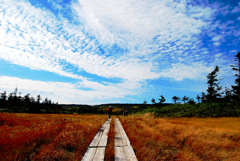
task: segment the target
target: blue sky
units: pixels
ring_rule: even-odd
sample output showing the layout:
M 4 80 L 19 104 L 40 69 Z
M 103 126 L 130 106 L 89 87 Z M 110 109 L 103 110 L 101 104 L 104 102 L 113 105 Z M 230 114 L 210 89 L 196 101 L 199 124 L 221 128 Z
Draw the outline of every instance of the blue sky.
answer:
M 229 1 L 225 0 L 147 0 L 64 0 L 0 0 L 0 91 L 13 92 L 16 87 L 24 95 L 29 93 L 35 98 L 39 93 L 43 98 L 48 97 L 54 102 L 65 103 L 90 104 L 113 103 L 141 103 L 145 100 L 150 104 L 152 98 L 158 99 L 163 94 L 167 102 L 172 102 L 172 96 L 182 97 L 185 95 L 191 98 L 196 98 L 196 95 L 207 90 L 206 77 L 218 64 L 220 68 L 219 78 L 224 78 L 221 82 L 222 87 L 230 87 L 234 82 L 234 73 L 229 65 L 234 63 L 234 57 L 240 49 L 240 2 L 236 0 Z

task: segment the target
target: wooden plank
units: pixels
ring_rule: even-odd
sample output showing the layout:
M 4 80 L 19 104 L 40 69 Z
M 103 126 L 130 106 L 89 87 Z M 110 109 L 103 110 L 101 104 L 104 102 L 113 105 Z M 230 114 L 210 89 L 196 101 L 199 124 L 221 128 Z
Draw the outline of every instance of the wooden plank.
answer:
M 119 126 L 119 130 L 122 140 L 123 146 L 127 146 L 130 145 L 130 142 L 121 124 L 118 118 L 118 121 L 117 121 L 119 125 L 117 126 Z
M 127 161 L 125 156 L 124 151 L 122 147 L 115 147 L 115 161 Z
M 99 131 L 104 131 L 104 130 L 108 125 L 109 123 L 110 125 L 111 119 L 112 118 L 109 119 L 106 121 L 105 122 L 102 126 Z
M 93 161 L 104 161 L 105 152 L 106 148 L 98 148 L 97 147 L 96 152 L 94 156 Z
M 121 146 L 122 148 L 123 145 L 122 138 L 120 134 L 120 132 L 121 131 L 117 130 L 115 132 L 115 140 L 114 138 L 115 147 L 120 147 Z
M 87 151 L 82 159 L 82 161 L 89 161 L 93 160 L 94 156 L 96 152 L 96 148 L 88 148 L 88 150 Z
M 118 147 L 122 147 L 123 145 L 122 138 L 120 130 L 121 129 L 119 120 L 116 120 L 115 125 L 115 146 Z
M 129 140 L 118 118 L 116 118 L 115 125 L 115 160 L 119 160 L 119 161 L 123 160 L 130 161 L 137 161 L 137 159 L 134 152 Z
M 115 139 L 115 147 L 122 147 L 123 146 L 122 139 Z
M 99 145 L 99 144 L 101 140 L 105 130 L 107 130 L 107 132 L 109 131 L 111 119 L 108 119 L 102 126 L 99 131 L 95 136 L 90 145 L 88 146 L 90 147 L 105 146 L 107 146 L 103 144 L 105 143 L 101 143 L 101 145 Z
M 100 142 L 99 142 L 98 146 L 107 146 L 107 142 L 108 138 L 107 134 L 108 134 L 110 127 L 110 123 L 109 123 L 104 130 L 103 134 L 102 134 Z
M 124 129 L 120 130 L 122 138 L 123 146 L 130 146 L 131 145 L 129 140 L 124 130 L 122 130 Z
M 127 161 L 137 161 L 137 159 L 132 147 L 133 146 L 123 146 L 124 153 L 126 158 L 127 158 Z
M 109 132 L 111 119 L 108 119 L 102 126 L 97 134 L 96 134 L 94 138 L 90 144 L 88 149 L 83 158 L 82 161 L 99 161 L 104 160 L 104 158 L 107 142 L 107 133 Z
M 115 137 L 120 138 L 121 138 L 120 128 L 119 130 L 119 128 L 115 128 Z
M 89 146 L 90 147 L 94 147 L 98 145 L 100 141 L 101 137 L 103 133 L 101 130 L 101 132 L 99 131 L 95 136 L 94 138 Z

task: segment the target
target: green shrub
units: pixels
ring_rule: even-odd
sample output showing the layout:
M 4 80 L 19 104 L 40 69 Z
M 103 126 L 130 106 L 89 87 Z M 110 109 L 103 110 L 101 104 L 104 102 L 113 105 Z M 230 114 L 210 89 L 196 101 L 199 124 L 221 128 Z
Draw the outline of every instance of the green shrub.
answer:
M 199 104 L 184 104 L 186 105 L 178 104 L 173 104 L 165 107 L 159 108 L 154 108 L 153 114 L 157 117 L 165 117 L 163 116 L 172 117 L 239 117 L 240 113 L 240 104 L 235 105 L 231 103 L 203 103 Z

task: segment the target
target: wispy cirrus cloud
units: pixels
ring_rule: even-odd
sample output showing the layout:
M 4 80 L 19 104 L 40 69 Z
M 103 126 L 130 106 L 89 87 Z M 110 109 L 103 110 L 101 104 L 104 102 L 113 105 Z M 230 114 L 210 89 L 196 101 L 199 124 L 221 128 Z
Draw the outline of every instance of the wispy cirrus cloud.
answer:
M 102 100 L 120 99 L 124 98 L 128 95 L 132 95 L 136 94 L 136 91 L 132 91 L 139 87 L 136 83 L 126 82 L 122 84 L 110 84 L 106 86 L 99 83 L 85 80 L 84 82 L 75 83 L 63 82 L 56 82 L 46 81 L 48 82 L 40 81 L 36 81 L 28 79 L 22 79 L 15 77 L 0 76 L 0 91 L 7 91 L 8 94 L 13 91 L 16 86 L 23 96 L 29 93 L 34 97 L 40 94 L 42 98 L 48 97 L 50 99 L 55 102 L 60 101 L 60 103 L 77 103 L 81 102 L 83 104 L 98 104 L 103 102 Z M 81 89 L 82 85 L 86 88 L 90 88 L 92 90 L 86 91 Z
M 218 10 L 210 6 L 202 5 L 192 5 L 184 1 L 180 2 L 176 1 L 142 1 L 138 2 L 134 1 L 112 1 L 110 2 L 106 0 L 100 3 L 100 2 L 92 0 L 91 1 L 79 0 L 77 5 L 73 6 L 79 18 L 79 21 L 82 21 L 88 32 L 94 33 L 102 44 L 107 43 L 113 44 L 116 43 L 128 51 L 119 56 L 121 58 L 133 58 L 137 59 L 137 63 L 143 61 L 148 66 L 146 62 L 152 64 L 151 69 L 156 72 L 156 76 L 158 77 L 176 78 L 171 76 L 171 73 L 161 74 L 174 68 L 170 63 L 181 64 L 187 67 L 190 67 L 209 54 L 208 50 L 203 46 L 201 36 L 202 31 L 207 30 L 212 21 L 213 15 Z M 179 72 L 180 77 L 175 80 L 190 79 L 198 79 L 201 74 L 195 74 L 190 77 L 183 72 Z M 216 35 L 213 39 L 215 45 L 219 46 L 220 44 L 221 35 Z M 211 69 L 210 64 L 204 64 L 206 68 Z M 205 73 L 204 68 L 200 68 L 201 72 L 199 73 Z
M 57 18 L 48 11 L 37 9 L 28 3 L 20 2 L 10 7 L 6 5 L 4 9 L 7 14 L 3 15 L 1 32 L 3 36 L 1 52 L 1 58 L 15 64 L 26 66 L 32 69 L 40 70 L 44 70 L 75 78 L 83 79 L 80 75 L 66 72 L 61 64 L 61 62 L 69 63 L 75 66 L 80 70 L 84 70 L 90 73 L 109 78 L 118 77 L 124 79 L 137 80 L 153 78 L 157 78 L 155 73 L 151 72 L 151 65 L 149 68 L 146 64 L 133 59 L 130 60 L 107 57 L 101 54 L 99 50 L 100 43 L 92 36 L 88 36 L 88 34 L 84 32 L 82 27 L 71 25 L 66 19 Z M 133 77 L 138 70 L 146 76 L 143 78 Z
M 231 13 L 236 13 L 240 12 L 240 2 L 238 2 L 238 6 L 236 6 L 232 9 Z
M 240 39 L 239 38 L 240 31 L 239 29 L 240 25 L 237 21 L 238 15 L 237 15 L 239 7 L 240 7 L 240 3 L 233 2 L 237 5 L 233 5 L 221 3 L 214 3 L 209 6 L 215 10 L 215 12 L 213 15 L 213 20 L 212 18 L 211 24 L 206 32 L 203 32 L 208 36 L 212 38 L 212 42 L 217 48 L 226 48 L 226 49 L 230 46 L 232 46 L 232 48 L 236 48 L 236 44 L 238 44 Z
M 111 1 L 105 0 L 100 2 L 93 0 L 87 1 L 83 0 L 79 0 L 77 6 L 75 3 L 73 7 L 78 15 L 79 21 L 83 22 L 89 32 L 94 33 L 102 43 L 116 43 L 121 47 L 129 49 L 132 52 L 126 53 L 136 57 L 143 56 L 147 58 L 152 57 L 153 51 L 157 51 L 161 47 L 175 51 L 167 45 L 174 46 L 183 46 L 191 50 L 191 45 L 198 43 L 198 36 L 201 32 L 202 28 L 206 27 L 209 23 L 211 16 L 214 12 L 211 8 L 200 6 L 194 6 L 186 4 L 186 2 L 168 1 L 147 1 L 149 2 L 141 1 Z M 184 43 L 189 41 L 190 45 Z
M 220 51 L 223 46 L 230 45 L 238 45 L 240 32 L 238 28 L 240 26 L 233 20 L 227 20 L 227 15 L 235 15 L 237 23 L 238 18 L 235 13 L 238 13 L 239 6 L 231 6 L 218 3 L 210 4 L 207 0 L 206 2 L 185 0 L 180 1 L 168 0 L 158 1 L 152 0 L 146 1 L 138 0 L 124 0 L 120 1 L 114 0 L 105 0 L 101 1 L 91 0 L 79 0 L 68 3 L 64 3 L 60 0 L 48 0 L 51 9 L 38 5 L 35 6 L 27 1 L 22 1 L 10 0 L 7 2 L 0 2 L 1 6 L 0 19 L 1 23 L 0 32 L 2 39 L 0 39 L 0 58 L 11 63 L 27 67 L 34 70 L 39 70 L 48 71 L 59 75 L 79 80 L 79 85 L 74 84 L 71 88 L 76 93 L 85 91 L 76 88 L 89 88 L 90 90 L 86 91 L 96 98 L 98 94 L 111 99 L 111 95 L 103 95 L 98 92 L 108 91 L 113 95 L 113 91 L 120 93 L 119 97 L 129 94 L 134 95 L 148 79 L 154 79 L 165 78 L 177 81 L 181 81 L 185 79 L 198 80 L 203 80 L 206 74 L 218 63 L 225 69 L 226 65 L 220 61 L 224 60 L 224 51 Z M 83 74 L 84 72 L 104 78 L 106 82 L 102 82 L 89 77 Z M 108 80 L 116 78 L 120 80 L 118 84 L 112 84 Z M 216 61 L 216 54 L 222 54 L 222 56 Z

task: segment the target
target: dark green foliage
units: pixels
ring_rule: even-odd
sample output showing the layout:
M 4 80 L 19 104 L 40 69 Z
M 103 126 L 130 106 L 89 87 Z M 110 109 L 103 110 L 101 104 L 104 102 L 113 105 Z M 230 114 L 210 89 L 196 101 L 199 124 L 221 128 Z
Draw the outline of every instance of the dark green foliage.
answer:
M 206 95 L 203 91 L 201 94 L 201 100 L 202 104 L 204 102 L 206 102 Z
M 182 98 L 182 100 L 184 103 L 185 105 L 185 103 L 189 98 L 185 96 Z
M 166 100 L 162 94 L 160 97 L 161 98 L 157 100 L 159 100 L 159 104 L 161 104 L 166 101 Z
M 188 99 L 187 105 L 188 104 L 196 104 L 196 103 L 193 98 L 192 98 Z
M 207 77 L 208 81 L 207 83 L 208 85 L 207 93 L 206 98 L 207 102 L 218 102 L 220 97 L 221 97 L 221 94 L 219 92 L 221 91 L 222 87 L 218 85 L 221 83 L 219 81 L 221 80 L 216 78 L 217 76 L 218 71 L 219 73 L 219 68 L 217 65 L 214 70 L 210 73 L 209 73 Z
M 175 104 L 164 107 L 159 109 L 155 108 L 155 111 L 153 112 L 156 117 L 239 117 L 240 113 L 240 104 L 235 105 L 232 103 L 201 103 L 197 104 L 184 104 L 186 105 L 179 104 Z
M 181 99 L 180 98 L 176 96 L 173 96 L 172 98 L 175 104 L 176 104 L 177 101 Z
M 238 62 L 234 65 L 231 65 L 232 68 L 233 66 L 233 70 L 239 73 L 237 74 L 234 75 L 238 78 L 235 79 L 235 84 L 237 85 L 233 86 L 235 85 L 232 85 L 233 93 L 233 97 L 232 97 L 234 102 L 239 102 L 240 100 L 240 53 L 239 51 L 235 57 L 235 61 Z
M 235 82 L 237 85 L 236 86 L 232 86 L 233 92 L 233 99 L 235 102 L 239 102 L 240 100 L 240 77 L 238 77 L 235 81 Z
M 156 102 L 154 98 L 153 97 L 151 101 L 153 105 L 154 104 L 156 103 Z
M 5 101 L 6 101 L 7 97 L 6 91 L 2 92 L 4 93 L 0 93 L 0 100 Z
M 128 109 L 131 113 L 136 113 L 136 111 L 148 110 L 148 108 L 147 101 L 143 101 L 146 103 L 144 104 L 109 104 L 90 106 L 91 105 L 71 104 L 60 104 L 52 102 L 51 100 L 46 97 L 41 103 L 40 101 L 42 96 L 38 95 L 36 99 L 29 94 L 31 93 L 29 93 L 22 97 L 21 96 L 17 94 L 17 87 L 14 92 L 9 94 L 8 97 L 6 92 L 0 93 L 0 112 L 12 112 L 16 113 L 20 112 L 29 113 L 52 113 L 73 114 L 87 114 L 85 113 L 94 114 L 107 114 L 107 108 L 110 106 L 114 107 L 113 108 L 113 115 L 122 115 L 124 109 Z M 114 110 L 115 107 L 118 110 Z M 139 108 L 134 108 L 137 107 Z
M 225 94 L 222 101 L 227 102 L 231 102 L 233 99 L 233 94 L 232 90 L 226 87 L 225 88 L 224 94 Z
M 61 109 L 56 107 L 56 104 L 49 102 L 48 102 L 47 106 L 44 102 L 40 103 L 40 94 L 38 97 L 37 102 L 34 97 L 31 97 L 30 93 L 29 93 L 22 97 L 23 96 L 20 96 L 21 93 L 18 94 L 18 89 L 16 88 L 13 93 L 10 93 L 7 98 L 7 93 L 4 91 L 5 92 L 1 93 L 0 102 L 0 112 L 16 112 L 35 113 L 56 113 L 60 112 L 57 110 Z
M 193 99 L 189 99 L 185 96 L 183 97 L 184 105 L 176 104 L 176 101 L 180 99 L 175 96 L 172 99 L 174 100 L 175 104 L 159 108 L 154 108 L 153 112 L 155 116 L 160 117 L 197 117 L 239 117 L 240 115 L 240 58 L 240 51 L 235 57 L 235 60 L 238 62 L 234 65 L 230 65 L 233 67 L 233 70 L 239 73 L 234 75 L 237 76 L 235 82 L 236 86 L 232 86 L 232 90 L 226 87 L 224 92 L 221 92 L 222 88 L 219 84 L 220 79 L 217 79 L 217 73 L 219 72 L 219 68 L 217 65 L 212 72 L 208 74 L 207 79 L 208 79 L 207 84 L 208 84 L 207 95 L 203 91 L 200 97 L 199 93 L 196 98 L 199 101 L 197 105 Z M 200 98 L 202 103 L 199 103 Z M 187 105 L 185 103 L 188 99 Z
M 196 98 L 198 101 L 199 104 L 199 101 L 201 98 L 199 94 L 196 96 Z
M 147 102 L 148 101 L 144 100 L 143 105 L 147 104 Z

